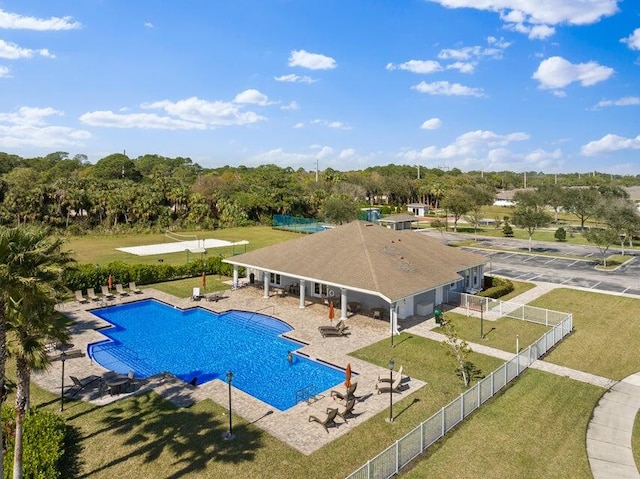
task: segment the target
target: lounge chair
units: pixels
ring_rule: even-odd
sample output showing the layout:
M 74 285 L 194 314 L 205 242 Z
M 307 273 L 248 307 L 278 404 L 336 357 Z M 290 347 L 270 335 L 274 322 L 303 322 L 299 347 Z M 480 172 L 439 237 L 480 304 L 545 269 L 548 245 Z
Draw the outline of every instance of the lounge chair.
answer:
M 137 287 L 135 282 L 129 282 L 129 288 L 132 293 L 137 294 L 141 294 L 144 292 L 139 288 Z
M 216 292 L 206 296 L 206 300 L 212 302 L 216 302 L 224 297 L 224 293 L 222 292 Z
M 400 375 L 399 375 L 394 379 L 393 383 L 388 383 L 380 382 L 376 384 L 376 389 L 378 394 L 385 393 L 391 393 L 395 392 L 397 393 L 401 393 L 400 388 L 402 379 Z
M 327 433 L 329 432 L 328 429 L 329 426 L 337 426 L 335 419 L 338 413 L 338 408 L 327 408 L 326 416 L 323 420 L 313 415 L 309 416 L 309 422 L 317 422 L 323 426 Z
M 88 288 L 87 291 L 87 297 L 92 301 L 99 301 L 100 298 L 96 295 L 94 288 Z
M 193 290 L 191 298 L 192 301 L 198 301 L 203 298 L 203 297 L 200 292 L 200 288 L 198 287 L 194 287 Z
M 323 337 L 334 336 L 345 336 L 350 334 L 351 333 L 346 325 L 341 326 L 343 327 L 332 329 L 334 328 L 328 329 L 321 329 L 320 331 Z
M 88 299 L 83 296 L 81 290 L 76 290 L 75 293 L 75 297 L 78 302 L 82 304 L 87 303 L 88 301 Z
M 101 287 L 103 298 L 108 300 L 109 299 L 113 299 L 115 296 L 111 293 L 106 285 L 104 285 Z
M 346 393 L 344 394 L 337 390 L 333 390 L 330 392 L 330 396 L 335 399 L 346 400 L 348 401 L 352 399 L 357 399 L 355 393 L 358 384 L 357 381 L 351 384 L 349 388 L 346 389 Z
M 116 284 L 115 286 L 117 294 L 120 296 L 128 296 L 129 293 L 126 291 L 124 291 L 123 286 L 122 284 Z
M 338 416 L 343 419 L 346 424 L 347 422 L 347 417 L 352 416 L 354 416 L 353 409 L 355 405 L 356 401 L 355 397 L 352 397 L 352 398 L 348 400 L 343 410 L 339 410 L 337 414 L 337 416 Z
M 335 330 L 348 327 L 345 322 L 344 320 L 340 320 L 334 325 L 327 325 L 319 326 L 318 329 L 319 331 L 326 330 Z
M 378 382 L 380 382 L 393 383 L 396 378 L 396 376 L 394 373 L 391 377 L 383 375 L 379 375 L 378 378 Z M 401 365 L 397 373 L 396 374 L 402 378 L 403 369 L 403 365 Z
M 88 386 L 92 384 L 100 379 L 100 376 L 93 375 L 86 378 L 83 382 L 75 376 L 70 376 L 73 383 L 73 392 L 69 397 L 74 397 L 81 391 Z

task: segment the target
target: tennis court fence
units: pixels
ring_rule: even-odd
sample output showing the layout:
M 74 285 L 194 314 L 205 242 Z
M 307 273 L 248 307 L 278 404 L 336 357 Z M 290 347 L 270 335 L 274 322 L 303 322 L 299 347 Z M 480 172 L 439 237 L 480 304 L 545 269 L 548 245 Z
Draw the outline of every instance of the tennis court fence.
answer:
M 387 479 L 398 473 L 405 466 L 467 417 L 516 378 L 535 361 L 540 358 L 569 334 L 573 330 L 572 314 L 533 308 L 519 305 L 515 308 L 516 303 L 505 302 L 504 310 L 516 315 L 516 319 L 539 322 L 563 316 L 563 319 L 556 321 L 546 333 L 527 348 L 523 350 L 459 396 L 386 449 L 351 474 L 345 479 Z M 484 303 L 467 297 L 487 299 L 458 292 L 459 306 L 466 307 L 470 304 L 482 304 Z M 484 304 L 500 308 L 491 301 Z M 529 314 L 533 319 L 526 319 L 520 316 Z

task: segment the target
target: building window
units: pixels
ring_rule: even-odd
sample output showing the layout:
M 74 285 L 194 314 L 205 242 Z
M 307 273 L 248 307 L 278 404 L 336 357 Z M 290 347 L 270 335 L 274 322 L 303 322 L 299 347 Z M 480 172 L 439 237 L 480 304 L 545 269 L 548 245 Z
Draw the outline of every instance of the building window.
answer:
M 270 282 L 271 284 L 280 285 L 281 283 L 281 278 L 280 274 L 270 273 Z

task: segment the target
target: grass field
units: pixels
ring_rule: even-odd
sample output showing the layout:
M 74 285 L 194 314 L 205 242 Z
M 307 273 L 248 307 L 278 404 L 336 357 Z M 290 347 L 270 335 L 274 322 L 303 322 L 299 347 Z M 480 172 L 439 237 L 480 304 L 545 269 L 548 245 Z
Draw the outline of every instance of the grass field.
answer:
M 629 354 L 630 351 L 637 351 L 640 339 L 640 299 L 567 289 L 556 289 L 533 301 L 529 305 L 562 311 L 573 312 L 574 332 L 564 340 L 560 346 L 552 351 L 545 360 L 550 362 L 609 378 L 619 380 L 633 373 L 640 371 L 640 357 L 636 354 Z
M 479 409 L 452 434 L 444 438 L 441 443 L 429 449 L 425 460 L 417 461 L 415 467 L 400 476 L 407 478 L 445 478 L 449 479 L 502 478 L 548 478 L 581 479 L 591 476 L 585 445 L 586 431 L 591 413 L 603 392 L 601 388 L 534 370 L 527 370 L 507 391 L 492 400 L 490 406 Z
M 66 244 L 67 250 L 71 251 L 75 260 L 80 263 L 92 263 L 105 264 L 116 261 L 146 264 L 157 263 L 160 259 L 170 264 L 181 264 L 186 262 L 187 258 L 186 252 L 159 255 L 139 256 L 119 251 L 114 248 L 166 243 L 173 242 L 163 234 L 133 234 L 102 235 L 93 234 L 69 238 Z M 249 242 L 245 250 L 250 251 L 291 239 L 299 238 L 301 234 L 287 231 L 277 230 L 270 227 L 257 226 L 244 228 L 233 228 L 217 230 L 204 230 L 185 234 L 197 234 L 199 239 L 212 238 L 234 242 L 245 240 Z M 245 246 L 209 248 L 206 254 L 216 256 L 221 254 L 225 257 L 244 252 Z M 198 259 L 199 255 L 190 254 L 191 259 Z

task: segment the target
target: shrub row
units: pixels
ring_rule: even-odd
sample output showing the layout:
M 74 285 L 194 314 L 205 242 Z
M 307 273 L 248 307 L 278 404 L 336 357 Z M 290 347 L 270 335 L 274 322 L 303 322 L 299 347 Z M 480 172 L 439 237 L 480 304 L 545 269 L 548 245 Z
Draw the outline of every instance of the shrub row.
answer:
M 63 418 L 51 412 L 34 409 L 30 409 L 25 416 L 23 426 L 23 478 L 28 479 L 56 479 L 61 477 L 60 463 L 64 453 L 65 425 Z M 15 410 L 10 407 L 3 407 L 1 413 L 5 454 L 3 459 L 4 479 L 12 478 L 13 470 L 15 432 Z
M 506 279 L 496 277 L 488 276 L 484 276 L 484 284 L 485 288 L 482 292 L 478 293 L 478 296 L 488 297 L 490 298 L 497 299 L 510 293 L 514 290 L 514 286 L 512 282 Z
M 68 288 L 73 291 L 94 288 L 99 290 L 100 286 L 107 284 L 110 274 L 114 285 L 120 283 L 126 285 L 132 281 L 139 285 L 149 284 L 199 276 L 203 273 L 208 274 L 219 274 L 230 277 L 233 273 L 233 266 L 222 262 L 222 255 L 201 260 L 196 260 L 180 265 L 171 265 L 162 263 L 154 264 L 129 264 L 121 262 L 113 262 L 106 265 L 100 265 L 82 264 L 66 272 L 65 281 Z

